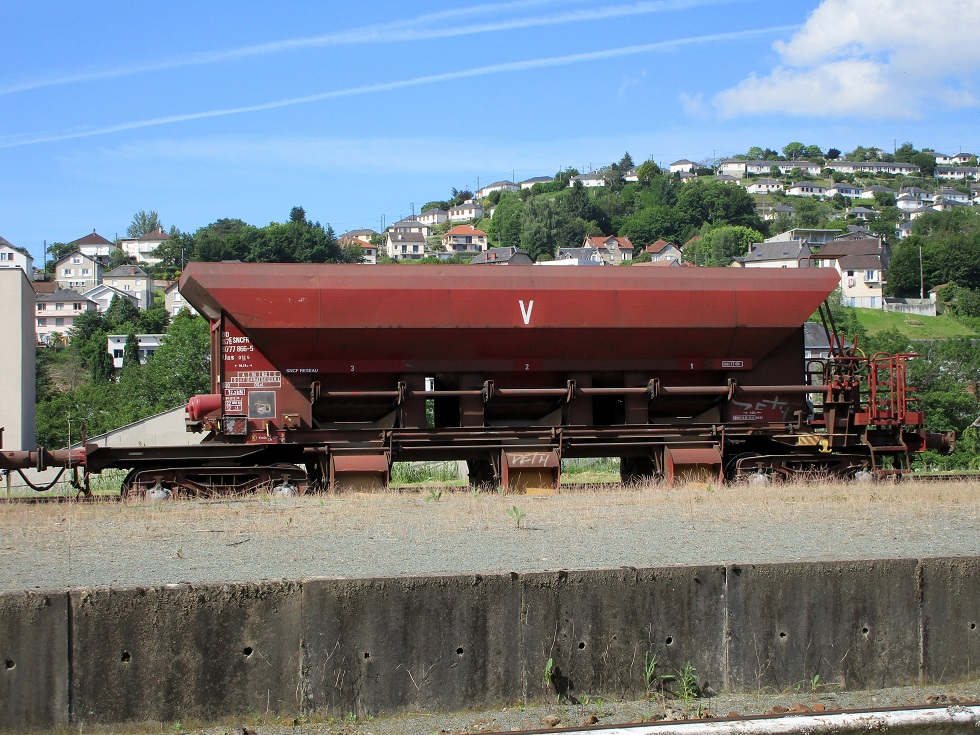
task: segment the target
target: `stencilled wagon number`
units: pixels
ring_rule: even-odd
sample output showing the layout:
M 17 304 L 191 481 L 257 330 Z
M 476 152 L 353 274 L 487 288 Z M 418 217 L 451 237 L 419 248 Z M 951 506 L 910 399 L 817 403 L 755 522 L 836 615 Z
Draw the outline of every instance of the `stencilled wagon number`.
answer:
M 530 368 L 528 363 L 526 363 L 525 366 L 525 371 L 529 371 Z
M 355 372 L 355 366 L 352 364 L 350 367 L 350 372 Z

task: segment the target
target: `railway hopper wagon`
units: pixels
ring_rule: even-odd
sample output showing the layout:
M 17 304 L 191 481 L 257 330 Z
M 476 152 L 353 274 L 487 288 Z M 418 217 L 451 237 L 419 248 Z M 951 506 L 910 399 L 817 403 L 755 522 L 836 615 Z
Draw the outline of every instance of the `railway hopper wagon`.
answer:
M 949 449 L 950 437 L 928 434 L 905 373 L 907 355 L 866 355 L 834 338 L 829 358 L 805 360 L 802 324 L 821 306 L 840 281 L 833 269 L 691 269 L 498 267 L 191 263 L 180 281 L 181 294 L 212 323 L 211 393 L 191 398 L 187 407 L 187 429 L 206 433 L 200 446 L 130 450 L 93 448 L 84 457 L 88 472 L 115 466 L 131 469 L 125 488 L 175 485 L 191 491 L 265 484 L 299 488 L 381 488 L 387 486 L 393 462 L 465 460 L 471 484 L 519 490 L 557 490 L 563 458 L 618 457 L 624 481 L 700 476 L 713 481 L 815 474 L 884 476 L 908 471 L 911 454 L 929 447 Z

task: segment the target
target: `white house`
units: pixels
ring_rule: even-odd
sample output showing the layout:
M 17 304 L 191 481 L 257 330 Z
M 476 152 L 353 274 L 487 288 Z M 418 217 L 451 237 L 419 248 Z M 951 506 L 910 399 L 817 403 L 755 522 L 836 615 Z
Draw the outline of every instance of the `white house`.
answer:
M 598 249 L 600 252 L 604 251 L 609 254 L 608 261 L 610 264 L 617 265 L 623 262 L 631 261 L 633 256 L 633 244 L 627 237 L 607 236 L 599 236 L 589 237 L 587 236 L 582 244 L 584 248 Z
M 137 265 L 122 265 L 104 274 L 102 282 L 124 292 L 134 294 L 137 298 L 137 306 L 144 311 L 152 306 L 154 286 L 152 278 Z
M 389 230 L 386 234 L 385 246 L 387 255 L 391 258 L 399 260 L 419 260 L 425 257 L 426 245 L 426 238 L 419 232 Z
M 161 227 L 138 238 L 128 238 L 120 240 L 120 245 L 124 252 L 138 262 L 153 265 L 160 263 L 163 259 L 154 255 L 158 246 L 169 239 L 169 235 Z
M 74 251 L 64 256 L 56 262 L 54 267 L 55 279 L 59 289 L 72 290 L 79 292 L 90 289 L 102 282 L 103 274 L 103 264 L 99 258 L 84 255 L 79 251 Z
M 198 313 L 183 297 L 179 292 L 179 281 L 174 281 L 164 289 L 165 308 L 171 317 L 175 316 L 180 312 L 182 308 L 187 308 L 192 316 Z
M 830 197 L 836 196 L 838 194 L 848 198 L 860 198 L 862 193 L 861 188 L 845 183 L 836 183 L 827 189 L 826 195 Z
M 966 204 L 966 203 L 970 203 L 971 199 L 969 194 L 951 188 L 943 187 L 937 192 L 937 199 L 941 196 L 944 200 L 953 201 Z
M 533 177 L 519 182 L 520 189 L 529 189 L 538 183 L 549 183 L 555 180 L 553 177 L 543 176 Z
M 604 187 L 606 184 L 605 178 L 600 174 L 593 173 L 589 174 L 582 174 L 571 177 L 569 182 L 569 186 L 573 186 L 576 182 L 580 182 L 584 187 L 589 188 Z
M 6 269 L 11 268 L 17 268 L 23 270 L 29 280 L 34 280 L 33 256 L 24 248 L 12 245 L 10 242 L 0 236 L 0 268 Z
M 745 187 L 747 192 L 751 194 L 767 194 L 783 190 L 783 186 L 781 182 L 771 178 L 766 177 L 755 180 L 750 184 Z
M 114 297 L 118 297 L 129 300 L 134 306 L 139 307 L 139 300 L 137 295 L 132 292 L 126 292 L 103 283 L 85 291 L 81 295 L 85 298 L 91 300 L 97 304 L 99 311 L 104 312 L 109 308 Z
M 732 265 L 737 267 L 756 268 L 808 268 L 812 266 L 809 259 L 813 252 L 813 248 L 805 242 L 798 240 L 784 240 L 751 244 L 748 252 L 745 256 L 733 258 Z
M 797 240 L 814 244 L 822 244 L 827 243 L 833 240 L 841 234 L 841 230 L 832 229 L 792 228 L 794 229 L 783 232 L 766 239 L 764 242 L 779 242 Z
M 120 247 L 97 233 L 94 229 L 91 233 L 68 244 L 87 257 L 99 259 L 107 263 L 113 253 L 119 251 Z
M 135 336 L 138 342 L 139 364 L 145 364 L 147 360 L 160 346 L 164 334 L 139 334 Z M 107 342 L 107 349 L 113 360 L 114 368 L 119 369 L 123 367 L 127 335 L 116 335 L 108 335 Z
M 42 343 L 48 344 L 52 334 L 57 333 L 66 337 L 72 327 L 77 316 L 89 310 L 97 310 L 98 306 L 95 302 L 89 300 L 73 290 L 59 289 L 54 292 L 38 294 L 35 300 L 35 320 L 37 340 Z
M 837 160 L 827 162 L 826 166 L 832 170 L 847 174 L 861 173 L 866 174 L 876 174 L 885 173 L 897 175 L 919 175 L 920 167 L 909 163 L 876 161 L 870 162 L 856 162 Z
M 736 159 L 725 159 L 720 162 L 718 168 L 718 172 L 742 178 L 746 175 L 746 169 L 747 161 L 743 159 Z
M 407 233 L 415 233 L 420 234 L 424 237 L 429 237 L 432 233 L 432 227 L 413 216 L 404 218 L 389 226 L 387 231 L 390 232 L 406 234 Z
M 817 197 L 826 195 L 827 189 L 822 185 L 812 182 L 798 182 L 790 185 L 786 190 L 787 195 L 794 196 L 800 196 Z
M 958 166 L 936 166 L 934 173 L 935 178 L 940 179 L 958 180 L 969 179 L 980 179 L 980 167 Z
M 510 192 L 514 192 L 518 191 L 520 187 L 519 185 L 507 180 L 501 180 L 485 186 L 477 191 L 475 195 L 478 198 L 483 198 L 489 195 L 495 191 Z
M 464 222 L 478 219 L 483 216 L 484 212 L 483 206 L 473 200 L 468 200 L 460 204 L 449 209 L 448 216 L 449 220 L 455 222 Z
M 954 155 L 948 155 L 936 152 L 935 157 L 936 165 L 947 165 L 951 166 L 956 165 L 966 165 L 974 158 L 973 154 L 967 153 L 958 153 Z
M 442 244 L 446 252 L 454 254 L 480 253 L 486 251 L 488 246 L 488 237 L 486 233 L 469 225 L 457 225 L 442 236 Z
M 431 208 L 424 211 L 419 215 L 418 220 L 422 223 L 430 227 L 434 227 L 439 224 L 448 220 L 448 212 L 449 211 L 437 208 Z
M 670 164 L 669 169 L 671 173 L 679 173 L 683 172 L 694 173 L 698 170 L 702 170 L 706 168 L 698 163 L 685 159 L 681 159 Z
M 884 242 L 878 238 L 843 239 L 827 244 L 811 257 L 821 267 L 834 267 L 840 275 L 843 302 L 845 306 L 864 308 L 882 308 L 882 288 L 884 281 L 883 274 L 887 264 L 889 252 Z

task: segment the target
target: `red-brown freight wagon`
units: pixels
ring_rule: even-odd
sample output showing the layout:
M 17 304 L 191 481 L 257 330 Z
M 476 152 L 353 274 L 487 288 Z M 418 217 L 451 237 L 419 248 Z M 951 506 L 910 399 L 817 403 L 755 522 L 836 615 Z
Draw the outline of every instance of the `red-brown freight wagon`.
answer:
M 802 325 L 840 283 L 834 269 L 691 269 L 502 267 L 191 263 L 181 280 L 180 292 L 212 325 L 212 393 L 192 398 L 187 408 L 189 429 L 208 432 L 201 446 L 144 450 L 137 456 L 120 449 L 89 451 L 86 462 L 93 472 L 112 465 L 134 468 L 126 485 L 144 488 L 160 482 L 193 490 L 277 482 L 305 487 L 384 487 L 393 461 L 466 460 L 473 484 L 558 488 L 563 457 L 620 457 L 623 480 L 699 475 L 714 479 L 827 473 L 842 476 L 900 474 L 909 468 L 910 454 L 931 446 L 948 447 L 949 437 L 925 434 L 923 416 L 905 379 L 906 356 L 865 356 L 835 340 L 829 359 L 805 361 Z

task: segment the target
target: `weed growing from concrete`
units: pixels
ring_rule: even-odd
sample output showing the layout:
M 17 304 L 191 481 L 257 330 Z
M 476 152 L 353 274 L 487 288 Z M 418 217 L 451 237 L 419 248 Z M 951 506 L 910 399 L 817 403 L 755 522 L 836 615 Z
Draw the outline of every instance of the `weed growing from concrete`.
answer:
M 644 667 L 642 672 L 646 697 L 651 698 L 656 690 L 662 692 L 667 683 L 675 678 L 672 674 L 657 674 L 656 670 L 658 662 L 656 655 L 649 652 L 644 654 Z
M 514 522 L 517 528 L 520 529 L 522 521 L 526 518 L 526 514 L 516 505 L 506 510 L 506 513 Z
M 692 702 L 699 697 L 699 691 L 697 683 L 697 672 L 689 660 L 676 672 L 677 692 L 678 698 L 682 700 L 688 708 Z

